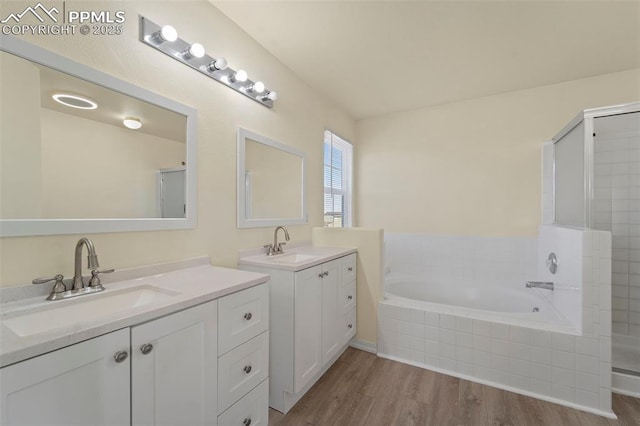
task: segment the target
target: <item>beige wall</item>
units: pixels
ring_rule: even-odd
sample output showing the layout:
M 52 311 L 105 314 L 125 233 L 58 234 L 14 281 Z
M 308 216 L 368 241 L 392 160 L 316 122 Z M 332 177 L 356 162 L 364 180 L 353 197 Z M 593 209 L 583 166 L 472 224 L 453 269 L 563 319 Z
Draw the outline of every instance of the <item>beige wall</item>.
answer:
M 40 77 L 38 68 L 31 64 L 8 54 L 3 54 L 0 75 L 0 139 L 1 143 L 0 158 L 0 218 L 41 218 L 41 211 L 41 131 L 39 118 L 40 104 Z
M 236 230 L 236 131 L 240 126 L 305 151 L 308 157 L 307 180 L 309 225 L 288 227 L 293 241 L 311 240 L 311 227 L 322 225 L 322 167 L 323 131 L 329 127 L 354 140 L 354 121 L 314 92 L 251 38 L 212 6 L 204 1 L 138 2 L 89 2 L 85 9 L 125 9 L 127 19 L 124 34 L 120 36 L 26 36 L 27 41 L 198 109 L 198 224 L 195 230 L 95 234 L 87 236 L 93 239 L 103 267 L 123 268 L 208 254 L 216 265 L 235 266 L 238 248 L 258 247 L 271 240 L 273 229 L 267 228 Z M 185 66 L 138 41 L 138 13 L 158 23 L 173 25 L 185 40 L 201 42 L 212 55 L 224 55 L 233 68 L 243 67 L 252 76 L 259 77 L 269 87 L 278 91 L 279 99 L 273 109 L 266 108 Z M 36 277 L 62 273 L 69 276 L 73 269 L 73 248 L 80 235 L 2 238 L 0 242 L 0 285 L 7 286 L 26 284 Z M 19 2 L 1 2 L 0 7 L 3 17 L 9 9 L 19 9 Z M 73 8 L 82 9 L 84 3 L 73 1 Z
M 355 148 L 356 225 L 366 227 L 380 227 L 389 232 L 419 232 L 448 235 L 534 236 L 541 221 L 541 144 L 550 139 L 582 109 L 630 102 L 640 100 L 640 69 L 629 71 L 422 109 L 359 121 L 357 125 L 357 144 Z
M 355 338 L 363 343 L 375 344 L 377 340 L 377 304 L 382 295 L 383 265 L 383 255 L 384 233 L 382 229 L 351 228 L 325 228 L 319 227 L 313 229 L 312 239 L 313 245 L 320 245 L 346 247 L 354 247 L 358 249 L 357 274 L 357 332 Z

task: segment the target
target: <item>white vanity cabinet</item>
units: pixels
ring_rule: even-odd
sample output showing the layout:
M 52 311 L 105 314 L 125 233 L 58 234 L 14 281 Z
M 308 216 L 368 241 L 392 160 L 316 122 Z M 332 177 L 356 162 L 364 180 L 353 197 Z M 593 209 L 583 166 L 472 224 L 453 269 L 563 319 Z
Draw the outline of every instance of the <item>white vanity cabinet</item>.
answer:
M 126 328 L 0 369 L 0 392 L 1 396 L 0 425 L 94 425 L 98 426 L 125 425 L 130 424 L 130 363 L 128 357 L 122 360 L 123 354 L 129 352 L 129 329 Z M 121 363 L 115 360 L 115 353 L 120 353 Z
M 355 316 L 356 299 L 355 288 L 356 272 L 356 254 L 352 253 L 310 267 L 294 270 L 240 262 L 240 269 L 270 274 L 270 317 L 269 406 L 284 413 L 288 412 L 293 406 L 334 362 L 345 349 L 356 331 Z
M 191 425 L 268 424 L 267 392 L 268 386 L 268 323 L 269 313 L 267 284 L 262 284 L 155 319 L 119 330 L 2 368 L 0 372 L 1 391 L 0 425 Z
M 131 328 L 131 404 L 133 425 L 211 425 L 217 416 L 216 397 L 217 370 L 216 366 L 217 352 L 216 344 L 218 301 L 211 301 L 195 307 L 148 322 Z

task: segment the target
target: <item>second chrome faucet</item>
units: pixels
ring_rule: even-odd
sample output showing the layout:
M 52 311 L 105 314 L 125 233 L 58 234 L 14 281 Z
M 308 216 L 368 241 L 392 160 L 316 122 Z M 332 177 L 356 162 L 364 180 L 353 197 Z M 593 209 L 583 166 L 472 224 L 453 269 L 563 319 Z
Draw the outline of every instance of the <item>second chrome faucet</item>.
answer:
M 267 250 L 266 256 L 271 256 L 285 253 L 282 247 L 285 243 L 278 243 L 278 231 L 283 229 L 286 241 L 291 240 L 287 229 L 283 226 L 277 226 L 274 231 L 274 235 L 273 244 L 268 244 L 263 247 Z

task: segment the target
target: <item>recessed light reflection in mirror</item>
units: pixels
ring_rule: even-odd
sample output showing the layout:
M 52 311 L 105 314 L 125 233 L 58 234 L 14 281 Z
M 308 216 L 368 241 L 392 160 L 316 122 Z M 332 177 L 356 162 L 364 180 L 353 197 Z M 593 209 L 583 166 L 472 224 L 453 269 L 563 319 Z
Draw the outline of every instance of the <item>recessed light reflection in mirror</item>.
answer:
M 92 110 L 90 109 L 95 109 L 98 107 L 98 103 L 86 97 L 74 94 L 64 93 L 56 93 L 51 96 L 55 101 L 63 105 L 74 108 Z

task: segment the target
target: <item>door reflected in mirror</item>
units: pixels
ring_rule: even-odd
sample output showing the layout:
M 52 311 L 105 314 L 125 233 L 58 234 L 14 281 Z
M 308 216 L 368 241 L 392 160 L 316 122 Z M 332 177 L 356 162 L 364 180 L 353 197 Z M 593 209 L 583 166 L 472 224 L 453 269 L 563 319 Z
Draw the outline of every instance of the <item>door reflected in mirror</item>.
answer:
M 239 129 L 238 136 L 238 227 L 251 227 L 283 225 L 306 223 L 306 210 L 304 186 L 304 171 L 305 155 L 301 151 L 289 146 L 243 129 Z

